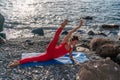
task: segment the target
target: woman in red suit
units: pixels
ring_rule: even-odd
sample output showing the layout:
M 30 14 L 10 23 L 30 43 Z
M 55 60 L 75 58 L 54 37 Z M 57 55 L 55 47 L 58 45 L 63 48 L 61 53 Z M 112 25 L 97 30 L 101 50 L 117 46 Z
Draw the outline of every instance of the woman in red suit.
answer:
M 9 67 L 11 67 L 26 63 L 31 62 L 37 62 L 35 61 L 41 62 L 49 60 L 60 57 L 68 53 L 69 53 L 71 61 L 72 60 L 76 62 L 74 63 L 78 63 L 73 59 L 72 54 L 72 48 L 77 44 L 79 39 L 78 40 L 78 36 L 72 36 L 71 38 L 72 33 L 74 32 L 82 26 L 83 22 L 81 19 L 80 22 L 78 26 L 74 28 L 70 31 L 68 33 L 63 39 L 59 46 L 56 45 L 59 39 L 59 37 L 63 29 L 68 22 L 68 20 L 66 20 L 62 23 L 61 24 L 61 25 L 57 30 L 52 41 L 50 42 L 45 52 L 44 53 L 37 56 L 25 58 L 20 60 L 14 60 L 11 64 L 10 62 Z

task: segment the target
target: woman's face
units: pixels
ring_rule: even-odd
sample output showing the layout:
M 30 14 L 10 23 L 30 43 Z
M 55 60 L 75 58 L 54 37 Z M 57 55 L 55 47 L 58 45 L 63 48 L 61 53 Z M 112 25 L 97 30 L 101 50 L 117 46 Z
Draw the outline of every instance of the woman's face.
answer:
M 71 45 L 74 46 L 78 43 L 78 40 L 73 40 L 75 41 L 71 41 Z

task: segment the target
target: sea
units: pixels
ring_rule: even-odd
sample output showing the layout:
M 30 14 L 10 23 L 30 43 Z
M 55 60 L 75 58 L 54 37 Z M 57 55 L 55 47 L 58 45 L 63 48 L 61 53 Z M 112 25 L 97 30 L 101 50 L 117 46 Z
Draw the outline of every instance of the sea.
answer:
M 6 35 L 8 39 L 13 38 L 25 37 L 29 37 L 33 35 L 32 34 L 31 31 L 36 28 L 53 27 L 59 27 L 61 22 L 65 19 L 68 19 L 68 25 L 65 27 L 69 27 L 73 28 L 73 27 L 78 25 L 81 18 L 86 17 L 84 16 L 89 16 L 93 18 L 93 20 L 84 20 L 84 22 L 83 27 L 80 28 L 86 32 L 86 33 L 90 30 L 92 30 L 98 32 L 100 31 L 105 32 L 108 34 L 109 32 L 109 30 L 107 31 L 100 28 L 101 25 L 106 24 L 113 24 L 120 25 L 120 0 L 0 0 L 0 13 L 5 17 L 4 30 L 3 32 L 7 34 Z M 119 33 L 119 29 L 115 30 L 111 30 Z

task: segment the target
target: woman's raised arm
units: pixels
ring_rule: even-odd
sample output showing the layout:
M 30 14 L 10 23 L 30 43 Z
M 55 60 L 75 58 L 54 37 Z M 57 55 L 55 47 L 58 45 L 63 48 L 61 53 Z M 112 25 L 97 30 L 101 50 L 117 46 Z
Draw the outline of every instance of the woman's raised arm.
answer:
M 83 22 L 83 20 L 80 20 L 80 22 L 78 26 L 69 31 L 67 35 L 66 35 L 62 41 L 62 43 L 68 42 L 68 41 L 72 34 L 73 33 L 82 26 Z

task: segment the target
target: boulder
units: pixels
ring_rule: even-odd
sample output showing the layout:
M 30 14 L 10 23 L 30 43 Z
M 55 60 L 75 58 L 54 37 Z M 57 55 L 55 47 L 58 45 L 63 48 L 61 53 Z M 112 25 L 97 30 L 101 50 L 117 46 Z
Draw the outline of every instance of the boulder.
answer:
M 107 29 L 112 28 L 117 28 L 118 30 L 119 26 L 120 25 L 110 24 L 103 24 L 102 27 L 103 28 Z
M 116 58 L 116 62 L 120 65 L 120 54 L 118 54 Z
M 36 34 L 40 36 L 44 36 L 44 30 L 42 28 L 38 28 L 33 30 L 32 29 L 32 33 L 35 35 Z
M 105 59 L 102 60 L 90 61 L 83 64 L 82 67 L 81 66 L 77 76 L 77 80 L 120 80 L 120 75 L 119 77 L 120 73 L 120 66 L 112 61 L 113 60 L 107 59 L 103 60 Z
M 93 38 L 95 39 L 91 40 L 90 45 L 91 50 L 92 50 L 97 54 L 102 57 L 107 58 L 105 57 L 110 57 L 112 60 L 116 62 L 116 58 L 117 56 L 120 52 L 119 45 L 112 41 L 112 40 L 105 38 Z
M 0 36 L 0 44 L 4 44 L 6 42 L 5 39 Z
M 4 38 L 5 40 L 6 38 L 6 34 L 4 33 L 0 33 L 0 37 Z
M 95 34 L 91 29 L 88 33 L 88 35 L 95 35 Z
M 86 16 L 81 18 L 88 20 L 93 20 L 93 17 L 89 16 Z
M 106 37 L 108 36 L 104 33 L 100 32 L 101 33 L 97 33 L 97 35 L 100 35 Z
M 62 35 L 67 35 L 68 33 L 66 30 L 62 32 Z
M 0 16 L 0 32 L 3 31 L 3 27 L 5 19 L 3 15 L 1 13 Z
M 108 43 L 113 43 L 112 39 L 111 41 L 110 39 L 97 37 L 98 38 L 93 38 L 90 42 L 90 49 L 94 51 L 96 51 L 96 49 L 98 49 L 100 47 L 102 47 L 100 46 Z
M 119 53 L 119 46 L 116 44 L 105 44 L 103 45 L 102 45 L 98 48 L 96 50 L 96 54 L 98 54 L 102 57 L 106 57 L 104 58 L 109 57 L 112 59 L 115 59 L 116 57 Z

